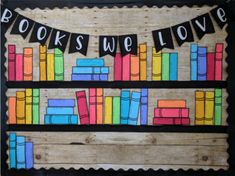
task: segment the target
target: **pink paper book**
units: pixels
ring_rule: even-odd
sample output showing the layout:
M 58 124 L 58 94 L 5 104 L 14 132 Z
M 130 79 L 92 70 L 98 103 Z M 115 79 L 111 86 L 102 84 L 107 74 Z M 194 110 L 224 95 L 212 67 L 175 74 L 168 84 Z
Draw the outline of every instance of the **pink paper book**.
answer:
M 215 80 L 215 53 L 207 53 L 207 80 Z
M 97 112 L 96 109 L 96 88 L 90 88 L 89 91 L 89 102 L 90 118 L 90 124 L 96 124 L 97 119 L 96 112 Z
M 215 51 L 216 49 L 215 60 L 215 80 L 222 80 L 222 67 L 223 51 L 223 43 L 218 43 L 217 42 L 216 47 Z
M 23 65 L 24 67 L 23 62 L 23 54 L 18 54 L 17 52 L 16 57 L 16 81 L 23 81 Z
M 187 108 L 155 108 L 154 111 L 154 117 L 174 117 L 172 118 L 177 117 L 189 117 L 189 109 Z
M 174 118 L 164 118 L 154 117 L 153 120 L 153 125 L 173 125 L 174 123 Z
M 116 53 L 116 55 L 114 59 L 114 80 L 117 81 L 121 81 L 122 79 L 122 58 L 120 53 Z
M 174 118 L 174 124 L 179 125 L 190 125 L 190 118 Z
M 130 69 L 131 59 L 130 61 L 131 56 L 132 55 L 128 54 L 127 55 L 123 57 L 122 66 L 123 66 L 122 75 L 122 80 L 125 81 L 129 81 L 130 79 Z
M 8 45 L 8 80 L 11 81 L 15 81 L 15 63 L 16 55 L 15 57 L 16 53 L 16 46 L 14 45 Z
M 85 91 L 77 91 L 76 94 L 77 102 L 78 112 L 80 120 L 80 124 L 85 124 L 85 125 L 89 124 L 89 116 L 87 104 L 86 93 Z

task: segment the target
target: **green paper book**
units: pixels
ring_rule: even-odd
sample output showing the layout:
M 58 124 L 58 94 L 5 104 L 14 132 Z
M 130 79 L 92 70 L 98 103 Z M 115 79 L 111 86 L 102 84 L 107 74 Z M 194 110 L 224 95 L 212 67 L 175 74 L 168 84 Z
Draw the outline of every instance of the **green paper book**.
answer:
M 170 78 L 170 54 L 168 53 L 162 53 L 162 80 L 169 80 Z
M 118 96 L 114 97 L 113 98 L 113 124 L 120 124 L 120 97 Z
M 33 89 L 33 103 L 32 101 L 33 107 L 32 107 L 33 109 L 33 124 L 39 124 L 40 122 L 40 90 L 38 89 Z
M 55 57 L 54 55 L 55 63 L 55 80 L 59 81 L 63 81 L 64 79 L 64 57 L 63 53 L 60 49 L 56 48 L 55 47 L 54 53 Z
M 222 89 L 215 89 L 215 122 L 214 120 L 215 125 L 221 125 L 222 123 Z

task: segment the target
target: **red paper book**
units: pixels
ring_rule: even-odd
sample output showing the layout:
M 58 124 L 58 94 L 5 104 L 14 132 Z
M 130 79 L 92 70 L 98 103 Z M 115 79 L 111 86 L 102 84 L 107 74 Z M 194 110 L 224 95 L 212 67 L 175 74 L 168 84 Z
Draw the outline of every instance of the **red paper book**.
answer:
M 123 57 L 122 66 L 123 66 L 122 69 L 123 67 L 122 74 L 122 80 L 125 81 L 129 81 L 130 79 L 130 65 L 131 67 L 130 63 L 131 65 L 131 59 L 130 61 L 131 56 L 132 55 L 128 54 L 127 55 Z
M 117 81 L 121 81 L 122 79 L 122 58 L 120 53 L 116 53 L 116 55 L 114 59 L 114 80 Z
M 171 118 L 167 117 L 169 118 L 154 117 L 153 120 L 153 125 L 190 125 L 190 118 Z
M 15 65 L 16 55 L 15 57 L 16 53 L 16 46 L 14 45 L 8 45 L 8 80 L 11 81 L 15 81 Z
M 154 117 L 174 117 L 172 118 L 177 117 L 189 117 L 189 109 L 187 108 L 155 108 L 154 111 Z
M 89 102 L 90 118 L 90 124 L 96 124 L 97 118 L 96 111 L 97 113 L 96 108 L 96 88 L 90 88 L 89 91 Z
M 212 53 L 207 53 L 207 80 L 215 80 L 215 53 L 214 53 L 210 52 Z
M 85 91 L 77 91 L 76 94 L 77 102 L 78 112 L 80 120 L 80 124 L 89 124 L 89 116 L 87 104 L 86 94 Z
M 223 43 L 218 43 L 217 42 L 216 47 L 215 51 L 216 49 L 215 60 L 215 80 L 222 80 L 222 67 L 223 51 Z
M 15 64 L 16 68 L 16 81 L 23 81 L 23 65 L 24 67 L 23 60 L 23 54 L 16 54 L 16 66 Z

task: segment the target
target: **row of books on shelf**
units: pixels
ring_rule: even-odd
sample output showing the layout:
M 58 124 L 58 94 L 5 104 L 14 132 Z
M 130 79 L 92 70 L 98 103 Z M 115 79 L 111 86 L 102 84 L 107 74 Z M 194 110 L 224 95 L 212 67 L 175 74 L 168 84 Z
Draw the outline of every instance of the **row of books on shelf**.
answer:
M 33 142 L 27 141 L 25 136 L 17 136 L 16 133 L 10 133 L 9 136 L 9 165 L 10 169 L 14 168 L 21 169 L 28 169 L 33 168 L 34 165 Z
M 203 46 L 199 46 L 198 44 L 191 44 L 190 63 L 191 70 L 190 73 L 191 80 L 211 80 L 209 81 L 216 80 L 222 80 L 222 70 L 223 66 L 222 65 L 224 44 L 222 43 L 216 43 L 215 50 L 216 51 L 210 52 L 209 52 L 207 47 Z

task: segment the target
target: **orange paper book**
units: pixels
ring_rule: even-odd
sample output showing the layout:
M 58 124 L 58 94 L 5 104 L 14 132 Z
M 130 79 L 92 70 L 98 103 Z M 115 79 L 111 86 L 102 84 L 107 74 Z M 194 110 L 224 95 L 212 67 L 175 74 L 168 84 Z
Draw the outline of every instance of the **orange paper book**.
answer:
M 9 97 L 8 100 L 8 123 L 11 124 L 16 124 L 16 97 Z
M 24 81 L 32 81 L 33 75 L 33 49 L 31 48 L 24 48 L 23 51 L 23 55 L 24 59 L 23 57 L 24 65 L 24 71 L 23 73 L 24 77 Z
M 140 53 L 139 52 L 140 64 L 140 80 L 147 80 L 147 43 L 144 43 L 139 45 L 139 49 Z
M 25 112 L 25 92 L 23 91 L 17 91 L 16 94 L 16 114 L 17 124 L 24 124 L 26 123 Z
M 46 63 L 47 59 L 47 49 L 46 45 L 42 46 L 44 45 L 40 45 L 39 48 L 40 53 L 39 57 L 40 65 L 40 81 L 46 81 L 47 79 L 47 67 Z
M 139 56 L 131 55 L 131 80 L 134 81 L 138 81 L 140 77 L 140 69 L 139 65 L 140 67 L 139 62 L 140 64 Z
M 97 124 L 103 124 L 103 89 L 101 88 L 97 88 L 96 91 L 96 97 L 97 95 L 96 99 L 97 97 L 96 103 L 97 101 L 96 105 L 97 115 L 96 114 L 97 118 Z
M 157 103 L 157 107 L 160 108 L 169 108 L 167 107 L 172 108 L 186 108 L 186 101 L 184 100 L 158 100 Z
M 201 91 L 196 91 L 195 98 L 195 104 L 196 102 L 195 111 L 195 125 L 204 125 L 205 115 L 205 92 Z

